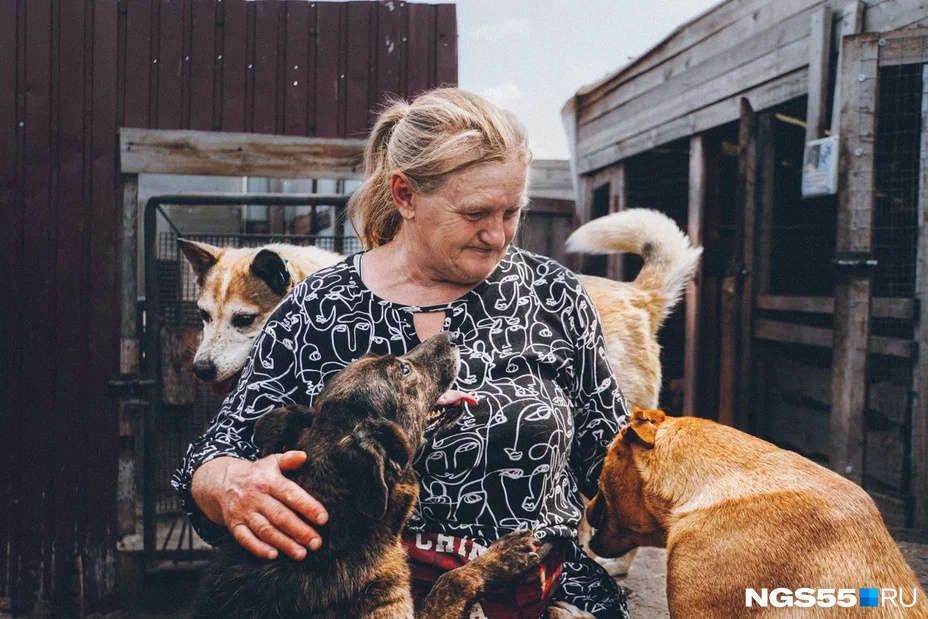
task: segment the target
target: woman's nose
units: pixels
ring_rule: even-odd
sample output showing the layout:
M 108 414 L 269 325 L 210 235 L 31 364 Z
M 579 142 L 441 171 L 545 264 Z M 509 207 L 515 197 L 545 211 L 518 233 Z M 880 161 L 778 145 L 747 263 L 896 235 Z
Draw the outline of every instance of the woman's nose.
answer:
M 500 249 L 506 245 L 506 241 L 505 226 L 504 222 L 500 219 L 493 218 L 479 234 L 480 240 L 488 246 L 494 249 Z

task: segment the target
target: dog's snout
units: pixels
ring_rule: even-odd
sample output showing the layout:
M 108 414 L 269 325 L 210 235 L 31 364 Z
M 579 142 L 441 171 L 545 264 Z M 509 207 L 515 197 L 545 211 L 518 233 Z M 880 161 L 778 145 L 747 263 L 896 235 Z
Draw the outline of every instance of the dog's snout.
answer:
M 217 373 L 217 369 L 214 363 L 208 360 L 201 359 L 194 362 L 192 368 L 195 375 L 202 381 L 207 382 L 215 380 Z

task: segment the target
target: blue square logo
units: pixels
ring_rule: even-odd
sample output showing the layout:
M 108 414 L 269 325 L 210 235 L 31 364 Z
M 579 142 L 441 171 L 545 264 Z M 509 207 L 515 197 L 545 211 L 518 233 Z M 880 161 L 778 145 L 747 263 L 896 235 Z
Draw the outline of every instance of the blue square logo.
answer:
M 878 607 L 879 590 L 876 588 L 860 588 L 860 594 L 859 605 L 862 607 Z

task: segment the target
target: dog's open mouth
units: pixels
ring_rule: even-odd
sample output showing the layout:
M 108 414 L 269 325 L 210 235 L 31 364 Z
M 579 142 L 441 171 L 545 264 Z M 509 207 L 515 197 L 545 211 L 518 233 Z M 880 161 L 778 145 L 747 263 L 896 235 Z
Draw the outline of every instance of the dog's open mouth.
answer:
M 463 413 L 465 404 L 477 405 L 478 401 L 474 396 L 457 390 L 449 390 L 442 395 L 436 402 L 435 406 L 430 410 L 426 428 L 426 433 L 430 433 L 449 427 L 455 423 Z
M 242 370 L 239 370 L 228 378 L 222 381 L 214 383 L 210 385 L 212 391 L 214 395 L 225 398 L 235 387 L 237 385 L 238 381 L 242 374 Z

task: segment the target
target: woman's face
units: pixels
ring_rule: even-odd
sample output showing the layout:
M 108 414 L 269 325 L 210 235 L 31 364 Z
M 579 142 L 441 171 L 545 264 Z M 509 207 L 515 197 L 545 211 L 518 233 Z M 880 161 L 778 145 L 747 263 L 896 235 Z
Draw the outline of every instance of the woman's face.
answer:
M 441 189 L 430 194 L 412 193 L 410 204 L 413 217 L 403 222 L 404 233 L 413 246 L 415 253 L 428 261 L 427 268 L 439 279 L 464 284 L 476 284 L 486 278 L 500 261 L 516 233 L 522 209 L 525 205 L 528 165 L 514 157 L 507 161 L 478 164 L 452 174 Z

